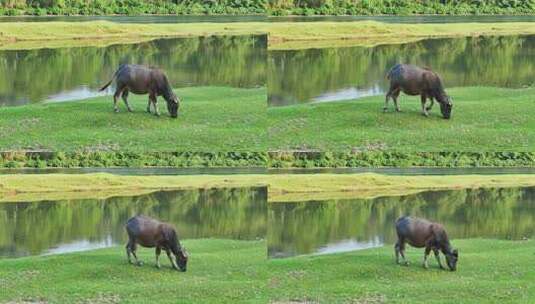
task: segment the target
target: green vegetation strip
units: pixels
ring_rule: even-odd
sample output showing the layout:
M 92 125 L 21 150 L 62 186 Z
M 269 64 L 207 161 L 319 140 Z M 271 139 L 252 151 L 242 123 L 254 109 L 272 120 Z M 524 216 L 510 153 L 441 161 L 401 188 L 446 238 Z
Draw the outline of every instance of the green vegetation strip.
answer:
M 171 190 L 207 188 L 269 186 L 269 202 L 300 201 L 312 199 L 343 198 L 347 197 L 366 198 L 389 194 L 391 195 L 411 193 L 434 189 L 457 189 L 487 187 L 512 187 L 535 186 L 535 175 L 467 175 L 435 176 L 392 176 L 368 173 L 362 174 L 304 174 L 198 175 L 168 176 L 122 176 L 101 173 L 97 174 L 54 174 L 0 175 L 0 202 L 51 200 L 59 198 L 101 198 L 118 195 L 132 195 L 165 189 Z
M 37 48 L 50 45 L 58 47 L 65 46 L 118 43 L 125 42 L 129 43 L 162 37 L 183 37 L 217 35 L 238 35 L 270 33 L 269 44 L 270 49 L 278 49 L 301 48 L 324 46 L 362 45 L 386 44 L 391 42 L 398 43 L 420 39 L 436 37 L 458 37 L 488 35 L 512 35 L 535 34 L 535 23 L 521 22 L 486 23 L 413 24 L 392 24 L 370 21 L 345 22 L 260 22 L 214 23 L 150 24 L 120 24 L 102 21 L 72 23 L 66 22 L 28 23 L 0 23 L 0 49 Z M 48 41 L 44 45 L 41 41 Z
M 446 1 L 433 0 L 421 1 L 398 1 L 384 0 L 362 1 L 340 0 L 330 1 L 294 0 L 274 0 L 270 1 L 254 0 L 245 2 L 229 0 L 205 1 L 194 0 L 185 2 L 162 0 L 138 0 L 134 1 L 112 0 L 87 1 L 81 0 L 11 0 L 0 2 L 0 15 L 91 15 L 106 15 L 115 14 L 124 15 L 165 14 L 217 15 L 222 14 L 318 15 L 398 15 L 421 14 L 433 15 L 437 14 L 448 15 L 493 14 L 505 15 L 510 14 L 531 14 L 535 13 L 534 5 L 529 1 L 507 0 L 482 0 L 474 1 L 468 0 Z
M 80 151 L 163 152 L 170 151 L 207 152 L 262 152 L 266 151 L 266 97 L 265 88 L 249 89 L 242 89 L 223 87 L 194 87 L 175 90 L 177 94 L 182 100 L 179 117 L 175 120 L 169 117 L 164 99 L 160 98 L 159 105 L 162 115 L 157 117 L 146 112 L 148 96 L 132 95 L 128 98 L 135 111 L 129 114 L 121 100 L 119 105 L 120 113 L 113 113 L 112 96 L 102 97 L 73 102 L 38 104 L 16 107 L 0 108 L 0 147 L 6 150 L 36 150 L 72 152 Z
M 415 14 L 436 15 L 476 15 L 483 14 L 487 15 L 494 14 L 504 15 L 517 14 L 531 14 L 535 13 L 534 8 L 532 3 L 528 1 L 504 0 L 480 0 L 476 1 L 468 0 L 444 1 L 440 0 L 412 1 L 398 1 L 384 0 L 362 1 L 343 0 L 327 1 L 299 0 L 273 0 L 269 2 L 269 14 L 274 15 L 360 15 L 411 15 Z
M 452 152 L 535 151 L 535 109 L 532 105 L 535 97 L 535 89 L 508 89 L 485 87 L 466 87 L 460 88 L 448 89 L 448 93 L 454 98 L 454 105 L 451 120 L 446 120 L 441 117 L 438 105 L 433 108 L 428 118 L 421 115 L 421 104 L 418 97 L 401 95 L 399 101 L 402 112 L 394 112 L 392 102 L 387 113 L 383 113 L 384 95 L 347 101 L 268 108 L 269 147 L 273 150 L 312 150 L 342 152 L 353 151 L 396 151 L 401 153 L 438 152 Z M 527 160 L 533 164 L 533 153 Z
M 139 15 L 154 14 L 158 15 L 173 14 L 184 15 L 182 14 L 201 15 L 265 14 L 265 1 L 261 0 L 255 0 L 244 2 L 237 2 L 230 0 L 221 0 L 206 2 L 196 0 L 184 2 L 161 0 L 135 0 L 131 1 L 117 0 L 97 0 L 93 1 L 79 0 L 16 0 L 14 1 L 4 1 L 0 2 L 0 15 L 8 15 L 12 16 L 21 15 L 85 15 L 89 16 L 102 15 Z
M 141 168 L 213 168 L 230 167 L 307 168 L 339 168 L 392 167 L 400 168 L 419 167 L 448 168 L 491 167 L 535 167 L 535 152 L 392 152 L 380 151 L 346 152 L 280 151 L 276 152 L 157 152 L 112 152 L 106 151 L 84 152 L 39 152 L 13 151 L 0 153 L 0 168 L 105 168 L 118 167 Z
M 397 152 L 377 151 L 355 152 L 326 152 L 278 151 L 280 152 L 269 152 L 269 168 L 369 168 L 384 167 L 407 168 L 421 167 L 432 168 L 467 168 L 496 167 L 501 168 L 506 167 L 510 168 L 515 167 L 535 167 L 535 152 Z
M 263 152 L 122 152 L 118 151 L 114 152 L 105 151 L 85 152 L 42 152 L 12 151 L 0 153 L 0 168 L 73 168 L 102 167 L 106 168 L 117 167 L 132 167 L 136 168 L 151 167 L 197 168 L 216 167 L 265 167 L 267 162 L 267 153 Z
M 296 302 L 319 303 L 429 303 L 480 302 L 513 303 L 528 302 L 535 297 L 535 265 L 533 241 L 507 241 L 480 239 L 452 240 L 460 252 L 458 270 L 454 272 L 439 270 L 434 259 L 430 259 L 430 270 L 425 270 L 420 266 L 424 250 L 407 248 L 407 257 L 412 263 L 409 267 L 394 265 L 392 245 L 348 253 L 317 256 L 306 256 L 266 261 L 266 243 L 217 240 L 188 240 L 184 242 L 191 255 L 187 273 L 179 273 L 170 269 L 167 260 L 162 259 L 162 270 L 153 267 L 154 250 L 140 248 L 140 255 L 145 264 L 142 268 L 127 264 L 123 247 L 44 257 L 34 257 L 0 260 L 0 285 L 4 292 L 0 293 L 0 301 L 69 303 L 76 302 L 120 302 L 197 303 L 201 302 L 236 303 L 289 303 Z

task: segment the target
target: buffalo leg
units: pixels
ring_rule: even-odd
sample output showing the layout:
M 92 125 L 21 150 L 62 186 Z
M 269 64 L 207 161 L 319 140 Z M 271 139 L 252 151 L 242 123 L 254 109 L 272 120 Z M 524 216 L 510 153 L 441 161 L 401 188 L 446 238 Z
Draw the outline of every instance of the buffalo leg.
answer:
M 392 96 L 395 106 L 395 108 L 397 112 L 401 112 L 401 110 L 398 103 L 398 98 L 400 94 L 400 90 L 399 88 L 397 89 L 393 92 Z
M 400 264 L 399 263 L 400 250 L 399 239 L 397 243 L 396 241 L 395 248 L 396 264 Z
M 441 269 L 445 269 L 444 268 L 441 262 L 439 254 L 439 250 L 435 248 L 436 249 L 433 249 L 434 254 L 436 258 L 438 264 Z
M 386 95 L 383 109 L 383 112 L 387 112 L 388 104 L 388 102 L 390 98 L 391 91 L 389 90 Z
M 429 115 L 427 111 L 426 104 L 427 99 L 425 94 L 422 94 L 421 97 L 421 102 L 422 112 L 424 116 L 428 116 Z
M 155 112 L 154 114 L 157 116 L 160 116 L 159 107 L 158 109 L 157 101 L 157 97 L 156 95 L 151 93 L 149 96 L 149 98 L 153 105 Z
M 124 102 L 127 107 L 128 111 L 131 112 L 133 111 L 128 101 L 128 96 L 129 92 L 128 89 L 125 89 L 122 93 L 122 98 Z
M 156 247 L 155 253 L 156 259 L 156 266 L 159 270 L 161 267 L 160 262 L 159 257 L 160 259 L 161 249 L 160 247 Z
M 426 269 L 428 269 L 428 264 L 427 260 L 430 253 L 431 249 L 430 247 L 426 246 L 424 256 L 423 263 L 423 267 Z
M 388 104 L 390 98 L 395 99 L 392 97 L 396 95 L 396 91 L 399 91 L 399 88 L 394 87 L 390 87 L 385 97 L 385 101 L 383 109 L 383 112 L 387 112 Z
M 430 103 L 429 106 L 427 106 L 426 110 L 429 111 L 431 110 L 434 104 L 434 98 L 431 97 L 430 99 Z
M 136 254 L 136 247 L 137 247 L 135 242 L 131 240 L 130 239 L 126 247 L 127 251 L 128 259 L 131 264 L 143 265 L 141 264 L 143 263 L 139 261 Z M 132 263 L 131 256 L 132 255 L 133 257 L 134 255 L 135 263 Z
M 398 240 L 395 245 L 396 257 L 396 263 L 400 264 L 399 261 L 399 256 L 401 256 L 403 260 L 404 263 L 402 264 L 407 265 L 409 264 L 408 261 L 407 261 L 404 253 L 405 249 L 405 243 L 404 239 L 398 239 Z
M 118 98 L 121 96 L 123 89 L 118 87 L 117 88 L 115 92 L 113 97 L 114 105 L 114 112 L 119 112 L 118 105 L 117 107 Z
M 129 240 L 126 246 L 126 250 L 128 261 L 130 264 L 134 264 L 133 263 L 131 259 L 131 251 L 130 247 L 131 245 L 131 241 Z
M 150 115 L 151 111 L 151 107 L 152 101 L 150 96 L 149 95 L 147 107 L 147 111 Z
M 166 249 L 166 253 L 170 261 L 172 266 L 175 270 L 179 270 L 179 269 L 174 258 L 173 257 L 169 249 Z

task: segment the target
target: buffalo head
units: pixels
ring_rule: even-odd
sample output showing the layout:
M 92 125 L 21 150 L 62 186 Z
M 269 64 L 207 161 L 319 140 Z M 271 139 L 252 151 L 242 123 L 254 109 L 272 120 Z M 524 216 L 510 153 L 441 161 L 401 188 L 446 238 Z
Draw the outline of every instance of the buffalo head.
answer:
M 168 112 L 172 118 L 177 118 L 180 105 L 180 99 L 174 94 L 173 94 L 168 98 L 166 98 Z
M 440 102 L 440 108 L 442 115 L 445 119 L 450 119 L 453 106 L 452 98 L 448 96 L 446 96 L 445 100 L 442 102 Z
M 447 264 L 451 271 L 455 271 L 456 270 L 456 266 L 458 259 L 458 251 L 459 250 L 455 249 L 445 255 Z

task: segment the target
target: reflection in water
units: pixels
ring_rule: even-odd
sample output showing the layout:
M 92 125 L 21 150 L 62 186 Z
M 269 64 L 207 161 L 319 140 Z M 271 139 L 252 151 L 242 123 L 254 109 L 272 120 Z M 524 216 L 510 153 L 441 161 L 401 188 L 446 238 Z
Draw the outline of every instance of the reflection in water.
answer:
M 270 257 L 283 257 L 301 254 L 337 252 L 360 249 L 394 243 L 396 239 L 394 224 L 397 218 L 403 215 L 419 216 L 444 224 L 451 239 L 480 237 L 510 239 L 519 239 L 535 236 L 535 187 L 528 188 L 508 188 L 431 191 L 411 195 L 401 196 L 381 197 L 373 199 L 350 199 L 323 201 L 314 201 L 294 203 L 270 203 L 268 207 L 268 253 Z
M 345 240 L 327 244 L 323 247 L 321 247 L 317 250 L 317 254 L 321 255 L 322 254 L 327 254 L 365 249 L 382 246 L 383 244 L 379 237 L 374 238 L 374 239 L 362 242 L 357 241 L 353 240 Z
M 45 100 L 56 101 L 75 100 L 99 95 L 98 88 L 108 81 L 119 65 L 125 63 L 135 63 L 156 66 L 165 70 L 175 88 L 190 86 L 226 86 L 250 88 L 265 85 L 265 71 L 267 36 L 222 36 L 172 39 L 160 39 L 142 43 L 113 45 L 105 47 L 80 47 L 48 49 L 0 51 L 0 105 L 17 105 Z
M 535 36 L 507 36 L 505 37 L 482 37 L 435 39 L 430 39 L 412 43 L 389 45 L 381 45 L 373 47 L 351 47 L 316 49 L 270 51 L 268 55 L 268 90 L 270 106 L 279 106 L 300 103 L 312 102 L 317 100 L 328 101 L 359 98 L 365 96 L 383 94 L 389 85 L 385 77 L 389 68 L 399 62 L 431 67 L 441 74 L 447 87 L 482 85 L 504 87 L 520 87 L 533 84 L 532 72 L 535 68 L 535 63 L 532 59 L 535 54 Z
M 358 89 L 354 88 L 344 89 L 338 91 L 332 92 L 328 92 L 321 95 L 312 99 L 312 102 L 318 103 L 325 102 L 341 100 L 347 100 L 377 95 L 383 93 L 382 88 L 378 85 L 365 89 Z
M 176 227 L 181 238 L 185 239 L 198 238 L 226 238 L 248 240 L 266 237 L 266 216 L 267 188 L 229 188 L 225 189 L 175 191 L 160 191 L 145 195 L 126 197 L 115 197 L 99 200 L 94 199 L 17 203 L 0 203 L 0 256 L 9 257 L 44 254 L 53 254 L 107 247 L 124 243 L 126 239 L 124 224 L 133 215 L 142 214 L 173 223 Z

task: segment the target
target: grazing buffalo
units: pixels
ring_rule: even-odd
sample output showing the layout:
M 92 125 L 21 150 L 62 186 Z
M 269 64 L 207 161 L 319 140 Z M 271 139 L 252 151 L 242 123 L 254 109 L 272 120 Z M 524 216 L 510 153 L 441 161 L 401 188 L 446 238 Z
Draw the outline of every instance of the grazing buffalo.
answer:
M 405 216 L 400 218 L 396 222 L 396 229 L 398 240 L 395 245 L 396 263 L 399 263 L 399 255 L 401 255 L 406 265 L 409 265 L 404 254 L 406 241 L 412 246 L 419 248 L 425 247 L 425 252 L 423 266 L 428 269 L 427 259 L 432 249 L 440 268 L 444 269 L 440 259 L 439 250 L 445 255 L 447 264 L 451 271 L 455 271 L 458 258 L 458 251 L 452 248 L 445 230 L 442 225 L 428 221 L 424 219 Z
M 120 66 L 114 74 L 111 80 L 99 90 L 104 91 L 115 79 L 116 85 L 116 89 L 114 95 L 114 111 L 118 113 L 117 100 L 121 96 L 129 111 L 132 112 L 132 109 L 128 102 L 128 96 L 129 92 L 136 94 L 149 94 L 149 99 L 146 112 L 151 113 L 151 103 L 155 110 L 155 116 L 161 116 L 157 104 L 157 97 L 162 96 L 166 100 L 168 112 L 173 118 L 177 117 L 180 104 L 180 100 L 174 93 L 166 75 L 162 70 L 139 65 L 133 65 L 127 64 Z
M 162 248 L 166 253 L 174 269 L 186 272 L 188 257 L 186 250 L 181 245 L 178 239 L 177 234 L 172 225 L 160 222 L 154 219 L 144 216 L 138 215 L 129 219 L 126 225 L 126 229 L 128 234 L 129 240 L 126 246 L 127 256 L 130 263 L 134 264 L 131 259 L 132 254 L 135 259 L 135 264 L 142 265 L 142 263 L 137 259 L 136 252 L 137 243 L 144 247 L 156 248 L 156 267 L 160 268 L 159 258 Z
M 432 108 L 435 98 L 440 105 L 441 113 L 446 120 L 450 118 L 453 105 L 452 100 L 446 93 L 439 75 L 428 68 L 421 68 L 416 66 L 403 64 L 397 64 L 388 71 L 387 77 L 390 81 L 390 87 L 386 95 L 384 109 L 386 113 L 389 99 L 392 98 L 396 107 L 396 111 L 400 111 L 397 99 L 401 91 L 408 95 L 420 95 L 423 115 L 428 116 L 428 113 Z M 428 107 L 425 105 L 428 97 L 431 102 Z

